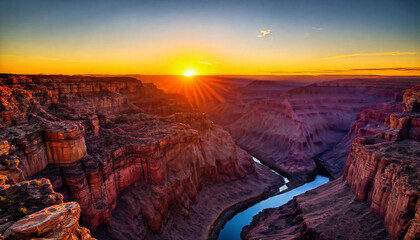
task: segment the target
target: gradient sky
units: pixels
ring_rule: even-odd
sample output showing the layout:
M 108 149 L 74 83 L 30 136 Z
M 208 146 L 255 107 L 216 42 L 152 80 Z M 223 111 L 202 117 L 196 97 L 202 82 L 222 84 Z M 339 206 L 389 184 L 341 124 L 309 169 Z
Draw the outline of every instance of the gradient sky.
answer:
M 157 1 L 108 1 L 0 0 L 0 72 L 17 73 L 107 74 L 181 74 L 188 69 L 193 69 L 199 74 L 369 74 L 420 75 L 420 1 L 357 0 L 305 1 L 296 0 L 246 1 Z

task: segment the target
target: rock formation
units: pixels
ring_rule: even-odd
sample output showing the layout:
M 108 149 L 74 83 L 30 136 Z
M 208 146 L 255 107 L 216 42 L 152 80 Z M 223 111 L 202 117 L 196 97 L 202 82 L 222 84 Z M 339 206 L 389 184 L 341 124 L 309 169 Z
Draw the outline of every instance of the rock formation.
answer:
M 414 85 L 419 83 L 420 79 L 396 79 L 380 78 L 376 79 L 359 79 L 341 80 L 317 83 L 307 86 L 295 88 L 284 92 L 280 97 L 260 101 L 236 121 L 226 126 L 239 145 L 269 165 L 295 180 L 303 182 L 313 173 L 316 168 L 314 157 L 336 145 L 346 134 L 351 126 L 351 122 L 360 110 L 365 106 L 392 100 L 395 94 Z M 340 172 L 345 167 L 343 162 L 334 172 Z
M 384 221 L 384 225 L 393 239 L 418 239 L 420 235 L 419 227 L 420 219 L 420 176 L 419 172 L 420 166 L 420 110 L 418 106 L 420 99 L 420 85 L 406 91 L 403 98 L 404 108 L 403 113 L 394 113 L 390 115 L 386 122 L 387 129 L 375 135 L 356 139 L 352 146 L 352 149 L 347 160 L 344 178 L 351 188 L 357 201 L 366 201 L 370 206 L 371 211 Z
M 9 179 L 4 175 L 0 175 L 0 237 L 6 237 L 6 239 L 43 239 L 47 238 L 54 239 L 92 239 L 89 230 L 79 226 L 80 207 L 76 202 L 62 203 L 63 196 L 52 189 L 52 185 L 48 179 L 38 179 L 14 183 L 14 179 Z
M 420 233 L 420 199 L 420 110 L 418 106 L 420 99 L 420 86 L 416 86 L 404 92 L 401 105 L 396 102 L 392 104 L 385 104 L 368 107 L 374 112 L 368 111 L 361 112 L 352 131 L 370 133 L 370 135 L 356 138 L 352 145 L 350 153 L 347 160 L 343 179 L 339 179 L 297 197 L 287 204 L 277 209 L 269 209 L 256 216 L 250 226 L 246 227 L 243 232 L 243 236 L 247 239 L 271 239 L 276 236 L 285 236 L 289 239 L 299 239 L 307 237 L 319 239 L 355 238 L 360 239 L 386 239 L 388 234 L 390 239 L 420 239 Z M 370 124 L 368 113 L 376 119 L 380 116 L 385 117 L 383 125 Z M 400 109 L 392 113 L 376 112 L 371 109 Z M 358 125 L 362 118 L 366 124 Z M 387 235 L 381 230 L 387 229 Z M 378 218 L 371 218 L 374 214 Z
M 386 130 L 385 122 L 394 112 L 402 112 L 404 107 L 402 100 L 404 91 L 395 93 L 394 98 L 390 101 L 362 107 L 360 112 L 356 116 L 354 120 L 352 121 L 350 130 L 342 140 L 333 148 L 319 156 L 318 160 L 329 173 L 336 178 L 340 177 L 343 173 L 347 157 L 351 149 L 352 142 L 358 137 L 363 137 L 376 134 L 382 131 Z
M 118 199 L 122 192 L 132 185 L 141 188 L 142 199 L 137 202 L 143 221 L 136 226 L 156 232 L 161 232 L 172 208 L 179 209 L 180 213 L 186 215 L 196 201 L 198 192 L 204 185 L 231 181 L 243 178 L 255 171 L 252 159 L 246 152 L 236 146 L 230 135 L 220 127 L 215 125 L 186 101 L 182 96 L 164 93 L 152 84 L 144 84 L 140 81 L 130 78 L 123 78 L 67 76 L 25 76 L 1 75 L 1 92 L 2 102 L 0 116 L 1 159 L 4 164 L 0 169 L 0 174 L 6 174 L 15 181 L 34 178 L 48 178 L 56 191 L 60 192 L 66 201 L 75 201 L 79 204 L 69 203 L 45 209 L 35 215 L 18 221 L 11 231 L 26 237 L 33 227 L 28 226 L 36 219 L 43 219 L 49 222 L 47 215 L 52 211 L 57 212 L 57 222 L 69 215 L 73 220 L 64 223 L 73 230 L 78 228 L 77 220 L 81 210 L 81 223 L 93 230 L 112 224 L 110 216 L 118 204 Z M 250 194 L 262 193 L 274 181 L 267 178 L 256 189 L 248 192 Z M 39 233 L 61 236 L 66 229 L 44 228 Z M 73 236 L 82 236 L 72 231 Z

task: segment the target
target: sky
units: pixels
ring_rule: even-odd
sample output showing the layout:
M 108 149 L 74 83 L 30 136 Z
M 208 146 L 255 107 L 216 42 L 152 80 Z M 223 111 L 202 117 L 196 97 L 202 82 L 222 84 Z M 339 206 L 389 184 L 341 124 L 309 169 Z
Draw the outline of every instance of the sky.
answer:
M 283 75 L 306 74 L 372 74 L 395 75 L 420 75 L 420 1 L 398 0 L 351 0 L 312 1 L 308 0 L 210 1 L 165 1 L 87 0 L 83 1 L 35 0 L 0 0 L 0 72 L 7 73 L 39 74 L 182 74 L 188 70 L 200 74 Z

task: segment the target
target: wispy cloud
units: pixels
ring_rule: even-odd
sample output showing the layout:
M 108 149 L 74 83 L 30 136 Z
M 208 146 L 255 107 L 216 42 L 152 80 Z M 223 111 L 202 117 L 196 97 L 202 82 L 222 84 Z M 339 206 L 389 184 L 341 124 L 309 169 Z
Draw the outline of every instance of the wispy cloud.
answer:
M 325 30 L 321 27 L 312 27 L 312 30 L 315 31 L 322 31 Z
M 199 63 L 208 65 L 212 65 L 212 63 L 208 61 L 202 60 L 200 61 L 199 62 Z
M 344 69 L 324 69 L 318 70 L 298 71 L 276 71 L 270 72 L 273 74 L 319 74 L 340 73 L 356 72 L 361 71 L 390 71 L 411 72 L 420 72 L 420 67 L 395 67 L 393 68 L 364 68 Z
M 259 38 L 264 39 L 270 36 L 271 32 L 271 29 L 267 29 L 265 30 L 261 30 L 260 33 L 262 33 L 256 36 Z
M 380 53 L 364 53 L 346 54 L 333 56 L 321 58 L 317 60 L 327 60 L 341 58 L 355 57 L 362 56 L 387 56 L 406 55 L 410 55 L 419 54 L 416 52 L 384 52 Z
M 395 67 L 393 68 L 363 68 L 353 69 L 349 69 L 349 71 L 420 71 L 420 67 Z

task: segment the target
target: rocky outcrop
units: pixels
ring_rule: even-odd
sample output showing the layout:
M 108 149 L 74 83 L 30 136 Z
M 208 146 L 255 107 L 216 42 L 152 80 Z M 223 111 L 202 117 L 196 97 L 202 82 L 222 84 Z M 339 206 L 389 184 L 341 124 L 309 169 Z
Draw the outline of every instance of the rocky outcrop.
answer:
M 418 93 L 420 88 L 417 86 L 404 92 L 403 105 L 395 108 L 404 109 L 399 112 L 387 113 L 384 126 L 364 124 L 364 128 L 374 128 L 367 131 L 374 135 L 356 138 L 352 145 L 347 161 L 343 178 L 344 182 L 340 179 L 297 197 L 286 205 L 276 209 L 270 209 L 254 218 L 253 223 L 244 230 L 244 236 L 249 239 L 262 237 L 268 239 L 282 233 L 290 239 L 300 239 L 308 236 L 318 239 L 355 238 L 360 239 L 385 238 L 381 229 L 385 228 L 391 239 L 418 239 L 420 235 L 419 227 L 420 191 L 420 151 L 419 126 L 420 111 L 415 107 L 419 97 Z M 356 211 L 352 205 L 363 206 L 357 209 L 356 219 L 363 216 L 359 221 L 364 223 L 355 233 L 354 229 L 355 223 L 351 223 L 355 217 L 350 214 Z M 373 212 L 377 219 L 369 217 L 372 221 L 365 222 L 367 216 L 371 216 Z M 376 230 L 363 231 L 366 226 L 375 227 Z M 381 226 L 379 219 L 383 221 L 383 228 Z M 305 195 L 310 196 L 310 199 L 305 199 Z M 377 233 L 381 235 L 371 235 Z
M 0 237 L 6 237 L 6 239 L 43 239 L 47 238 L 56 239 L 91 239 L 89 230 L 85 228 L 79 227 L 80 208 L 77 203 L 62 203 L 63 196 L 57 193 L 52 189 L 52 185 L 48 179 L 38 179 L 20 182 L 15 184 L 6 175 L 0 175 Z
M 267 164 L 292 178 L 305 181 L 317 167 L 313 158 L 319 154 L 334 147 L 346 134 L 351 126 L 351 122 L 363 106 L 369 105 L 392 100 L 395 94 L 418 83 L 419 79 L 381 79 L 360 79 L 342 80 L 317 83 L 307 86 L 297 88 L 287 91 L 278 98 L 261 101 L 239 119 L 227 126 L 227 128 L 240 146 L 247 150 Z M 344 162 L 333 172 L 341 172 L 344 166 Z
M 5 235 L 11 238 L 24 239 L 43 239 L 47 238 L 60 240 L 63 239 L 74 239 L 87 240 L 91 239 L 89 230 L 85 228 L 79 227 L 80 208 L 77 202 L 69 202 L 51 206 L 33 214 L 27 216 L 19 220 L 8 228 L 5 233 Z
M 420 166 L 418 161 L 419 157 L 415 149 L 420 149 L 420 144 L 409 140 L 405 140 L 397 143 L 384 142 L 371 145 L 355 143 L 350 154 L 346 171 L 345 178 L 354 193 L 356 199 L 360 201 L 365 201 L 369 203 L 371 211 L 384 221 L 385 226 L 393 239 L 416 239 L 417 238 L 404 237 L 411 227 L 417 228 L 419 201 L 419 174 L 418 170 Z
M 420 235 L 418 229 L 420 201 L 420 175 L 419 171 L 420 167 L 420 124 L 420 112 L 416 105 L 420 97 L 418 85 L 404 93 L 404 112 L 391 114 L 387 120 L 388 129 L 373 136 L 355 139 L 347 163 L 344 178 L 351 188 L 357 200 L 369 202 L 372 212 L 382 219 L 388 231 L 393 239 L 417 239 Z
M 142 188 L 142 197 L 137 206 L 141 213 L 143 222 L 134 223 L 153 232 L 161 232 L 172 208 L 182 209 L 181 214 L 188 214 L 191 205 L 196 201 L 198 193 L 204 185 L 231 181 L 243 178 L 254 171 L 254 164 L 250 156 L 236 145 L 228 133 L 210 121 L 201 113 L 189 105 L 185 98 L 178 95 L 166 94 L 151 84 L 143 84 L 138 80 L 130 78 L 103 78 L 72 76 L 34 76 L 22 77 L 2 75 L 3 91 L 19 88 L 27 94 L 23 105 L 19 103 L 23 97 L 16 98 L 15 110 L 22 113 L 22 120 L 8 118 L 2 122 L 7 128 L 0 128 L 0 135 L 4 142 L 1 147 L 9 159 L 18 159 L 20 164 L 9 164 L 22 174 L 21 178 L 44 177 L 49 179 L 56 190 L 64 195 L 64 201 L 77 201 L 79 206 L 71 206 L 74 216 L 78 215 L 76 208 L 81 207 L 81 223 L 94 230 L 112 224 L 110 216 L 118 204 L 120 194 L 129 187 L 134 185 Z M 4 94 L 7 101 L 12 102 L 11 95 Z M 34 218 L 44 218 L 45 212 Z M 50 228 L 45 234 L 55 234 Z M 61 235 L 64 230 L 52 230 Z M 72 229 L 77 227 L 71 222 Z
M 31 93 L 27 91 L 18 84 L 23 83 L 25 84 L 32 81 L 28 78 L 23 76 L 10 76 L 7 80 L 3 79 L 2 82 L 9 83 L 13 83 L 12 87 L 0 86 L 0 95 L 1 99 L 0 106 L 0 122 L 1 126 L 7 126 L 14 122 L 24 122 L 26 115 L 26 111 L 30 108 L 33 103 Z
M 16 221 L 23 216 L 27 214 L 31 214 L 39 210 L 52 205 L 62 203 L 63 197 L 52 189 L 52 185 L 48 179 L 42 179 L 32 180 L 15 183 L 5 175 L 1 175 L 3 180 L 3 181 L 0 187 L 1 202 L 2 206 L 1 211 L 1 215 L 2 223 L 12 222 Z
M 83 158 L 86 154 L 86 148 L 84 136 L 84 128 L 80 125 L 69 123 L 61 123 L 59 124 L 55 124 L 53 128 L 48 129 L 44 134 L 44 139 L 48 157 L 49 163 L 54 164 L 71 164 L 76 162 Z

